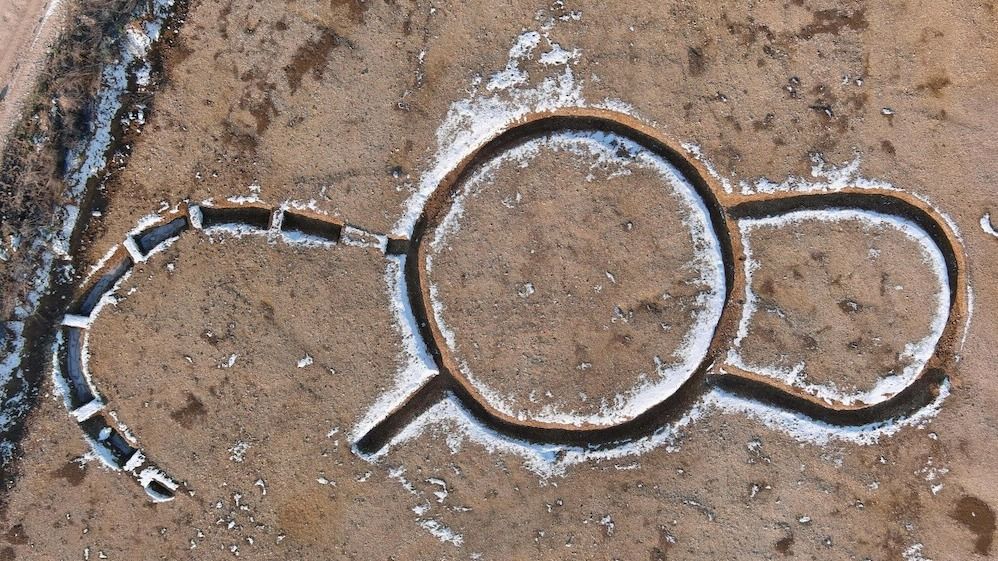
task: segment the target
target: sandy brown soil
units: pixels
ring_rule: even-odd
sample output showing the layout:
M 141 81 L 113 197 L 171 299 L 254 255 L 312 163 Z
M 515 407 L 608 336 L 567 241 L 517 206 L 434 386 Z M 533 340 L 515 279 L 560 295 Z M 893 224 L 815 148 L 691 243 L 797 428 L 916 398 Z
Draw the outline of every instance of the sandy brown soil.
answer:
M 45 59 L 46 50 L 61 26 L 61 8 L 59 0 L 7 0 L 0 5 L 0 36 L 3 40 L 0 44 L 0 148 L 4 145 L 7 134 L 20 114 L 20 103 L 31 91 L 36 77 Z
M 945 367 L 952 391 L 933 418 L 863 445 L 843 439 L 816 443 L 733 410 L 711 410 L 681 429 L 677 439 L 639 454 L 566 466 L 556 474 L 540 474 L 519 455 L 466 438 L 462 425 L 448 420 L 394 446 L 373 464 L 351 450 L 350 432 L 395 381 L 406 345 L 394 323 L 384 254 L 365 247 L 302 248 L 260 236 L 228 237 L 192 232 L 137 267 L 90 332 L 90 370 L 109 407 L 155 463 L 181 482 L 175 501 L 153 504 L 132 477 L 103 468 L 57 396 L 48 392 L 29 421 L 19 479 L 3 498 L 0 559 L 533 559 L 782 559 L 969 560 L 996 558 L 998 387 L 993 378 L 998 312 L 998 240 L 978 226 L 984 212 L 996 213 L 994 180 L 998 177 L 998 13 L 991 3 L 829 2 L 697 3 L 510 3 L 499 11 L 463 3 L 329 2 L 283 4 L 227 0 L 194 3 L 175 45 L 164 53 L 165 76 L 127 166 L 112 179 L 86 234 L 85 254 L 95 262 L 149 212 L 181 202 L 257 193 L 267 205 L 310 200 L 328 216 L 386 233 L 404 213 L 403 203 L 434 163 L 439 129 L 453 105 L 508 66 L 510 49 L 524 31 L 545 31 L 536 53 L 521 60 L 529 88 L 565 68 L 538 60 L 554 43 L 579 52 L 569 67 L 588 101 L 619 100 L 664 137 L 694 144 L 728 181 L 810 177 L 815 156 L 836 167 L 859 159 L 859 174 L 926 197 L 960 230 L 967 277 L 976 297 L 967 340 Z M 468 209 L 449 261 L 440 263 L 442 297 L 454 302 L 460 350 L 476 370 L 495 363 L 489 381 L 521 404 L 583 408 L 576 394 L 610 398 L 640 374 L 653 346 L 676 346 L 657 320 L 627 324 L 636 353 L 623 355 L 601 329 L 610 309 L 688 281 L 681 262 L 689 239 L 642 232 L 645 221 L 679 229 L 669 205 L 641 174 L 616 178 L 633 196 L 584 189 L 585 172 L 554 156 L 507 178 Z M 805 360 L 811 380 L 865 389 L 894 367 L 905 343 L 923 336 L 931 310 L 933 278 L 908 238 L 849 225 L 754 231 L 757 291 L 769 311 L 744 340 L 753 363 L 783 366 Z M 493 204 L 516 192 L 513 184 L 549 199 L 523 214 Z M 527 349 L 569 366 L 569 375 L 541 368 L 518 380 Z M 634 245 L 609 235 L 612 210 L 636 224 Z M 608 271 L 632 287 L 580 295 Z M 548 289 L 579 306 L 567 311 L 550 300 L 527 306 Z M 600 378 L 578 377 L 576 360 L 593 364 Z M 558 343 L 541 348 L 523 332 L 532 329 Z M 530 390 L 548 386 L 548 403 L 532 404 Z M 502 346 L 476 353 L 491 331 Z M 555 258 L 532 264 L 531 244 Z M 501 300 L 508 313 L 488 309 Z

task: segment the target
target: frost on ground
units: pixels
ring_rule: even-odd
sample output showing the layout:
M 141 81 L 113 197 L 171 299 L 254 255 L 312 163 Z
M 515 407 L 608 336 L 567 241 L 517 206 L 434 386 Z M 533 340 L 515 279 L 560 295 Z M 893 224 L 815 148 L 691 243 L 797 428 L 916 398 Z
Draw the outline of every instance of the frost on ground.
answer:
M 680 448 L 683 431 L 691 429 L 709 413 L 746 416 L 799 441 L 821 446 L 834 442 L 846 442 L 861 445 L 870 445 L 907 427 L 922 428 L 936 415 L 950 392 L 950 385 L 947 381 L 942 387 L 939 396 L 930 404 L 908 417 L 847 427 L 830 424 L 714 388 L 701 397 L 682 417 L 657 429 L 648 436 L 611 443 L 603 447 L 562 445 L 531 442 L 501 434 L 481 424 L 452 395 L 431 407 L 391 440 L 383 449 L 366 458 L 372 461 L 384 460 L 392 449 L 425 435 L 443 439 L 452 453 L 458 453 L 467 441 L 481 447 L 491 454 L 508 454 L 520 457 L 525 467 L 543 480 L 566 475 L 571 467 L 590 462 L 599 462 L 639 456 L 657 449 L 672 453 Z
M 402 341 L 402 352 L 397 361 L 397 368 L 394 387 L 383 393 L 356 424 L 350 433 L 350 441 L 356 442 L 439 372 L 423 338 L 419 334 L 418 322 L 413 312 L 407 291 L 407 285 L 404 276 L 406 256 L 389 255 L 384 279 L 389 297 L 389 301 L 396 329 Z
M 550 39 L 550 32 L 558 20 L 550 19 L 542 24 L 538 31 L 524 31 L 514 42 L 505 67 L 485 80 L 477 75 L 470 84 L 470 95 L 465 99 L 453 103 L 437 132 L 437 151 L 429 168 L 423 174 L 413 194 L 405 204 L 403 217 L 393 226 L 392 235 L 406 236 L 410 233 L 427 199 L 446 174 L 467 155 L 473 152 L 517 120 L 531 113 L 571 107 L 602 107 L 630 113 L 630 106 L 625 102 L 608 99 L 593 103 L 585 99 L 582 92 L 584 82 L 573 74 L 572 65 L 581 55 L 580 49 L 567 49 Z M 539 63 L 545 75 L 539 77 L 530 75 L 524 66 L 533 62 Z
M 451 544 L 457 547 L 463 546 L 464 536 L 435 518 L 426 515 L 433 509 L 434 503 L 443 503 L 447 498 L 446 483 L 436 478 L 431 478 L 426 481 L 439 487 L 441 483 L 444 490 L 433 493 L 435 498 L 431 501 L 424 492 L 416 488 L 414 484 L 405 477 L 405 467 L 400 466 L 389 469 L 388 476 L 402 485 L 402 487 L 420 501 L 410 509 L 416 514 L 418 525 L 442 542 Z
M 466 440 L 482 447 L 490 453 L 504 453 L 522 457 L 524 466 L 543 480 L 558 476 L 565 476 L 569 467 L 591 461 L 612 460 L 640 454 L 658 448 L 670 449 L 677 441 L 681 430 L 691 424 L 702 416 L 703 410 L 700 406 L 695 406 L 680 419 L 672 424 L 660 428 L 650 435 L 637 439 L 618 442 L 602 448 L 594 447 L 539 443 L 518 439 L 501 434 L 481 424 L 452 395 L 432 406 L 391 440 L 386 447 L 367 458 L 373 461 L 383 459 L 391 449 L 426 434 L 444 438 L 452 453 L 460 452 Z
M 986 233 L 998 239 L 998 233 L 992 224 L 991 217 L 990 213 L 985 213 L 980 220 L 980 226 L 982 230 Z
M 904 561 L 932 561 L 932 559 L 925 557 L 922 553 L 924 546 L 920 543 L 915 543 L 905 550 L 902 555 L 903 555 Z

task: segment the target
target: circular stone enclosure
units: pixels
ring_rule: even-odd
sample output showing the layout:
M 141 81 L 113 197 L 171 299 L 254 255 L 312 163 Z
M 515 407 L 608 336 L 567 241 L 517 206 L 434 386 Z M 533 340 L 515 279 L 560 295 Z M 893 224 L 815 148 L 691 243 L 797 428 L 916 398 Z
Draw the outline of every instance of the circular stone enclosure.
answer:
M 429 312 L 437 325 L 459 373 L 496 412 L 524 421 L 579 426 L 608 426 L 627 421 L 668 398 L 698 371 L 708 352 L 726 297 L 725 253 L 706 202 L 688 179 L 661 154 L 626 136 L 605 130 L 568 128 L 534 134 L 511 143 L 467 170 L 454 186 L 447 207 L 440 209 L 422 239 Z

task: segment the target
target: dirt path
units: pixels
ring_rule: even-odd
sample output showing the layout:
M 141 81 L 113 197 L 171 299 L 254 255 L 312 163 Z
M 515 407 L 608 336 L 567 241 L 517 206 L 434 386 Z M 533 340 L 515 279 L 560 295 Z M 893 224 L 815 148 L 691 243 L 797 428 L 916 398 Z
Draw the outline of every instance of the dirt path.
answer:
M 49 45 L 61 27 L 64 2 L 60 0 L 4 0 L 0 5 L 0 37 L 4 38 L 0 43 L 0 148 L 5 144 L 7 134 L 17 119 L 20 105 L 31 88 Z

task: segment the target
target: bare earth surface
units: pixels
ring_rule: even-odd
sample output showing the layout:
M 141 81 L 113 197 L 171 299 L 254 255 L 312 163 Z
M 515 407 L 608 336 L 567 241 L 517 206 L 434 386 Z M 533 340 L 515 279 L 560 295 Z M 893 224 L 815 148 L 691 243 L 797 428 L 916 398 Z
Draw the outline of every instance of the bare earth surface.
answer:
M 31 90 L 38 72 L 44 60 L 45 53 L 51 41 L 56 35 L 61 24 L 59 0 L 6 0 L 0 4 L 0 47 L 0 146 L 2 146 L 8 132 L 20 115 L 19 111 L 20 103 Z
M 164 51 L 164 74 L 126 168 L 112 178 L 85 235 L 84 252 L 94 264 L 146 216 L 184 202 L 257 200 L 270 208 L 296 200 L 321 215 L 387 234 L 406 214 L 406 201 L 435 170 L 456 164 L 447 147 L 504 109 L 603 104 L 630 114 L 659 135 L 684 143 L 717 171 L 708 183 L 731 200 L 743 193 L 856 185 L 920 195 L 953 222 L 973 296 L 973 314 L 961 314 L 936 405 L 876 427 L 836 427 L 793 412 L 774 417 L 741 408 L 696 378 L 705 393 L 692 411 L 674 411 L 662 431 L 611 454 L 511 440 L 468 416 L 432 411 L 373 458 L 352 449 L 358 429 L 406 377 L 410 341 L 400 325 L 391 259 L 375 246 L 294 244 L 279 235 L 188 232 L 135 268 L 89 331 L 89 373 L 107 404 L 108 423 L 123 423 L 146 455 L 180 484 L 173 501 L 153 502 L 132 475 L 108 469 L 94 454 L 54 387 L 47 387 L 28 423 L 16 484 L 2 497 L 0 560 L 20 559 L 718 559 L 972 560 L 996 558 L 998 388 L 993 372 L 998 340 L 998 240 L 980 225 L 985 213 L 998 214 L 998 12 L 991 3 L 831 2 L 686 3 L 616 2 L 474 4 L 373 1 L 273 3 L 227 0 L 194 2 L 173 46 Z M 710 303 L 710 284 L 691 263 L 708 249 L 690 238 L 690 209 L 656 173 L 565 150 L 543 149 L 534 158 L 512 159 L 484 179 L 433 256 L 432 279 L 459 358 L 475 382 L 529 421 L 553 412 L 590 416 L 612 408 L 684 354 L 684 335 Z M 781 383 L 820 386 L 841 396 L 870 391 L 904 375 L 949 299 L 946 270 L 905 226 L 832 219 L 820 213 L 808 219 L 746 229 L 747 257 L 728 264 L 751 272 L 747 293 L 729 296 L 730 322 L 705 368 L 718 375 L 724 362 L 738 362 Z M 756 311 L 741 322 L 747 300 Z

